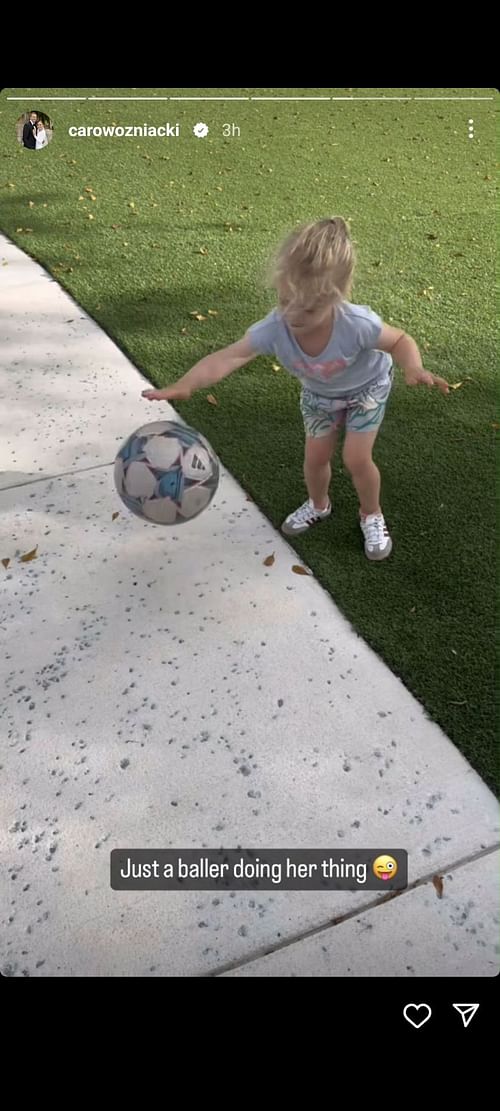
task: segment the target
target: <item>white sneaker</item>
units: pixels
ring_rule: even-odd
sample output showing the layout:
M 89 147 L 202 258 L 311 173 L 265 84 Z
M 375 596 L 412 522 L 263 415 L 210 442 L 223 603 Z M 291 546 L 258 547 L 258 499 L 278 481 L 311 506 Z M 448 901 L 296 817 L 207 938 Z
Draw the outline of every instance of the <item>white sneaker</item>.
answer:
M 360 516 L 360 524 L 365 540 L 365 553 L 368 559 L 374 561 L 379 561 L 388 557 L 392 550 L 392 543 L 383 514 L 374 514 L 363 517 Z
M 325 519 L 330 516 L 332 509 L 330 501 L 326 510 L 320 511 L 316 509 L 311 499 L 309 499 L 295 511 L 287 517 L 282 526 L 282 533 L 292 536 L 301 534 L 305 532 L 313 525 Z

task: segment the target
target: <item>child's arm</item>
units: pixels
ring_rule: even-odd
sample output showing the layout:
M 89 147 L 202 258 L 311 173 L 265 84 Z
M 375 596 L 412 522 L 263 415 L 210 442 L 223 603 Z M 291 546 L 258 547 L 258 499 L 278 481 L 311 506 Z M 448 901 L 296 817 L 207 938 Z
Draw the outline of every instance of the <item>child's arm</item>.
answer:
M 404 372 L 407 385 L 427 384 L 430 388 L 436 385 L 445 395 L 449 393 L 449 385 L 444 379 L 434 375 L 424 369 L 420 352 L 414 340 L 402 330 L 383 324 L 381 333 L 376 345 L 377 349 L 391 354 Z
M 252 348 L 249 338 L 246 336 L 235 343 L 203 358 L 172 386 L 157 390 L 153 389 L 144 390 L 141 395 L 148 400 L 184 400 L 189 398 L 194 391 L 208 387 L 214 384 L 242 367 L 258 355 Z

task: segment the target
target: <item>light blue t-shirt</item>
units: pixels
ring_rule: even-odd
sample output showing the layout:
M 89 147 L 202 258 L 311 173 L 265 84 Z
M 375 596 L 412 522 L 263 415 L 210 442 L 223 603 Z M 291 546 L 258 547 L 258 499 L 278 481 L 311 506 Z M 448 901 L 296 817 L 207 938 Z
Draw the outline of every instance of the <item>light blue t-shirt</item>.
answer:
M 376 345 L 381 333 L 382 319 L 368 307 L 342 302 L 336 309 L 334 322 L 329 341 L 319 356 L 312 357 L 305 354 L 279 311 L 275 309 L 263 319 L 249 328 L 247 334 L 256 354 L 275 356 L 290 373 L 301 381 L 303 388 L 319 395 L 335 398 L 340 398 L 355 394 L 374 381 L 389 381 L 393 358 L 387 353 L 378 351 Z

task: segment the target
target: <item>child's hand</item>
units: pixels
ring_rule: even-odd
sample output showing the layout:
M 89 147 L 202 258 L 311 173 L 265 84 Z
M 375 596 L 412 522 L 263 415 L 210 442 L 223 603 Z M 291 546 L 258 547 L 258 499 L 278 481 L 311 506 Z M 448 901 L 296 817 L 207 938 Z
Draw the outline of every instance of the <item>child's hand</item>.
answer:
M 440 391 L 444 394 L 449 394 L 449 387 L 447 382 L 442 378 L 428 372 L 423 368 L 404 372 L 406 384 L 410 386 L 422 384 L 426 385 L 430 387 L 437 386 Z
M 188 387 L 178 384 L 162 389 L 152 389 L 144 390 L 141 396 L 149 401 L 178 400 L 185 400 L 190 398 L 191 392 Z

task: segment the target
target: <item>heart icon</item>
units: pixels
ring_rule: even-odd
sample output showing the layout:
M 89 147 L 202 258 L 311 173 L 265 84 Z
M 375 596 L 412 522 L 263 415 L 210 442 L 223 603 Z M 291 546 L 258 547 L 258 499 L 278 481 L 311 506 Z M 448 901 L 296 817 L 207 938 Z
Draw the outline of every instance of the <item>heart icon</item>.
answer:
M 405 1006 L 403 1013 L 405 1018 L 410 1024 L 416 1028 L 420 1028 L 422 1026 L 430 1019 L 432 1012 L 431 1008 L 428 1004 L 422 1003 L 420 1004 L 409 1004 Z M 417 1017 L 419 1012 L 421 1017 Z M 415 1017 L 410 1017 L 411 1014 Z

